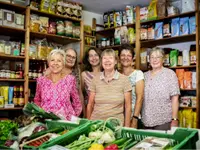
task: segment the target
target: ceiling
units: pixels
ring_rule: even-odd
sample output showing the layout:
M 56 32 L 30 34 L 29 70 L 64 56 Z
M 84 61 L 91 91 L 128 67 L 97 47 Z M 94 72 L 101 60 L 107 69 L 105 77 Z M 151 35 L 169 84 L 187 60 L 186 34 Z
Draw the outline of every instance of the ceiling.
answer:
M 125 6 L 127 5 L 138 6 L 136 5 L 143 6 L 147 6 L 150 2 L 152 0 L 72 0 L 72 1 L 81 3 L 82 4 L 84 8 L 83 9 L 88 11 L 100 14 L 104 14 L 102 13 L 109 11 L 116 9 L 114 10 L 124 10 Z

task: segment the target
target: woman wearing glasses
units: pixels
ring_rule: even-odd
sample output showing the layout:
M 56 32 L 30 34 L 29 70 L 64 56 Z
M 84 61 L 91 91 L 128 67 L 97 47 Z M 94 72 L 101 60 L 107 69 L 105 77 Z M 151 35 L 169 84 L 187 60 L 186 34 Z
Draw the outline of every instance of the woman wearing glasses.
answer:
M 142 121 L 145 127 L 145 128 L 149 129 L 162 130 L 169 130 L 173 126 L 178 126 L 178 116 L 179 100 L 178 100 L 180 93 L 177 76 L 176 76 L 175 72 L 170 69 L 163 67 L 163 62 L 164 52 L 162 49 L 158 48 L 153 48 L 150 52 L 150 64 L 152 68 L 153 69 L 149 71 L 144 74 L 145 79 L 145 83 L 144 98 L 142 112 Z

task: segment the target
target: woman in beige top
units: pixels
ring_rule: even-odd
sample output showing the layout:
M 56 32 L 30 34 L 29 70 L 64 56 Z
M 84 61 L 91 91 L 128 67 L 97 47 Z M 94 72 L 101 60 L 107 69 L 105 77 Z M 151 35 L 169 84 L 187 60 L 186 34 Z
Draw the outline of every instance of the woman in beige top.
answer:
M 129 127 L 130 125 L 131 111 L 131 92 L 132 88 L 129 80 L 127 76 L 121 74 L 114 68 L 117 64 L 117 57 L 115 51 L 111 49 L 106 49 L 108 50 L 104 50 L 101 56 L 102 60 L 102 67 L 105 70 L 94 77 L 89 88 L 90 92 L 89 99 L 87 107 L 87 118 L 93 120 L 98 120 L 96 119 L 105 120 L 110 117 L 114 117 L 118 118 L 123 122 L 125 126 Z

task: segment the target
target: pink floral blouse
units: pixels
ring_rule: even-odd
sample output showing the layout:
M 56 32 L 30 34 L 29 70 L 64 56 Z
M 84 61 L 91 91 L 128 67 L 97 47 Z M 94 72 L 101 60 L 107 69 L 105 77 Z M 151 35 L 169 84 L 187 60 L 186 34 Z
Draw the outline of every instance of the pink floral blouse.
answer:
M 34 100 L 35 103 L 46 111 L 51 112 L 63 119 L 71 120 L 72 115 L 77 116 L 79 116 L 82 110 L 82 107 L 77 88 L 76 87 L 76 81 L 74 76 L 72 75 L 67 75 L 62 79 L 55 84 L 49 79 L 47 77 L 43 76 L 38 78 L 37 81 L 36 94 Z M 71 96 L 72 102 L 70 99 Z

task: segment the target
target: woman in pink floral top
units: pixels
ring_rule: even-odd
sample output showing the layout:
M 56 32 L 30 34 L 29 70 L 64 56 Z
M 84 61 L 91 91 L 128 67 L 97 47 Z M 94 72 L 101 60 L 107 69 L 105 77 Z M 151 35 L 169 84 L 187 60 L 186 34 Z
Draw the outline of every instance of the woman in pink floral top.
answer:
M 65 52 L 61 50 L 52 50 L 48 57 L 48 61 L 50 72 L 50 74 L 41 77 L 37 79 L 37 83 L 36 94 L 34 100 L 34 101 L 38 106 L 42 107 L 45 111 L 54 113 L 58 116 L 63 119 L 71 120 L 72 115 L 73 116 L 79 116 L 82 110 L 82 107 L 77 88 L 76 87 L 76 80 L 74 76 L 66 74 L 63 70 L 65 66 Z M 70 101 L 70 97 L 72 98 L 72 102 Z

